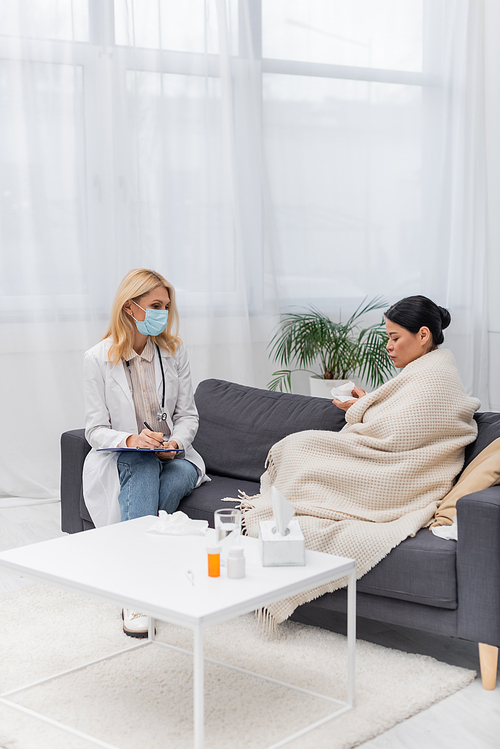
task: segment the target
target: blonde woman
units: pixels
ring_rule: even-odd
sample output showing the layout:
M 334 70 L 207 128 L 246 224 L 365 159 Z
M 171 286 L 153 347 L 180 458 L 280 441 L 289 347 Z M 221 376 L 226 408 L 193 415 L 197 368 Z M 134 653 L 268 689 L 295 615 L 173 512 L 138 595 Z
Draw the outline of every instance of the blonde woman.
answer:
M 129 272 L 121 282 L 114 300 L 109 327 L 103 339 L 86 353 L 84 370 L 86 417 L 86 438 L 92 448 L 84 463 L 83 488 L 85 503 L 96 527 L 151 514 L 156 516 L 161 509 L 171 513 L 177 509 L 179 502 L 206 478 L 203 460 L 191 445 L 198 428 L 198 415 L 194 400 L 187 353 L 178 334 L 178 317 L 173 286 L 158 273 L 145 269 L 136 269 Z M 124 630 L 131 636 L 147 636 L 147 617 L 124 610 Z M 165 452 L 97 452 L 98 448 L 112 447 L 151 448 L 158 450 L 164 446 Z M 174 448 L 183 452 L 170 452 Z

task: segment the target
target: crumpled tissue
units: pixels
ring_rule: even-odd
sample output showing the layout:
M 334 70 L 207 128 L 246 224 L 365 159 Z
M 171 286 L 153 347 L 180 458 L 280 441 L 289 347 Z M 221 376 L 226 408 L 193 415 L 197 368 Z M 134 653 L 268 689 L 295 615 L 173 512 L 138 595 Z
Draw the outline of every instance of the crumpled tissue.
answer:
M 453 518 L 453 525 L 447 525 L 432 527 L 430 529 L 434 535 L 435 535 L 446 540 L 451 540 L 458 541 L 458 533 L 457 518 L 456 514 Z
M 152 525 L 146 532 L 155 534 L 180 536 L 187 535 L 204 535 L 208 526 L 208 521 L 204 520 L 192 520 L 186 514 L 181 511 L 177 511 L 169 515 L 166 511 L 160 510 L 159 516 Z
M 342 385 L 332 389 L 331 394 L 334 398 L 342 402 L 353 400 L 352 391 L 355 386 L 355 382 L 349 381 Z

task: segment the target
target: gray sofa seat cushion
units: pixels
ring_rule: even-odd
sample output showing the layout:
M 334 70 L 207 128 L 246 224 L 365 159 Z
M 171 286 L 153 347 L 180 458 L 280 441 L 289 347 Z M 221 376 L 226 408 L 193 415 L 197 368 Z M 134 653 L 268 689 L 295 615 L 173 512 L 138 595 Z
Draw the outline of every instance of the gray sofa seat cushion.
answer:
M 202 484 L 189 495 L 181 500 L 178 510 L 184 512 L 192 519 L 207 520 L 210 527 L 214 526 L 213 514 L 216 509 L 227 507 L 235 507 L 238 503 L 237 497 L 239 489 L 250 496 L 258 493 L 260 486 L 258 482 L 251 482 L 243 480 L 228 478 L 223 476 L 211 475 L 211 481 Z M 93 527 L 94 526 L 82 497 L 80 508 L 81 517 Z M 236 501 L 232 503 L 220 501 L 225 497 L 235 497 Z
M 211 482 L 203 483 L 188 496 L 181 500 L 178 510 L 186 513 L 190 518 L 195 519 L 208 520 L 210 527 L 214 526 L 213 514 L 216 509 L 235 507 L 238 503 L 237 497 L 240 490 L 251 496 L 259 492 L 260 486 L 258 482 L 253 482 L 211 474 Z M 233 497 L 237 500 L 233 503 L 220 501 L 226 497 Z
M 265 469 L 265 461 L 270 447 L 289 434 L 312 429 L 338 431 L 346 424 L 344 412 L 327 399 L 287 394 L 252 388 L 221 380 L 210 379 L 200 383 L 195 394 L 195 398 L 200 417 L 199 429 L 192 446 L 203 456 L 208 473 L 254 481 L 258 481 Z
M 422 529 L 412 538 L 408 538 L 390 552 L 390 554 L 358 581 L 358 590 L 364 593 L 418 603 L 445 609 L 456 609 L 458 604 L 457 595 L 456 560 L 456 542 L 445 540 L 435 536 L 429 529 Z

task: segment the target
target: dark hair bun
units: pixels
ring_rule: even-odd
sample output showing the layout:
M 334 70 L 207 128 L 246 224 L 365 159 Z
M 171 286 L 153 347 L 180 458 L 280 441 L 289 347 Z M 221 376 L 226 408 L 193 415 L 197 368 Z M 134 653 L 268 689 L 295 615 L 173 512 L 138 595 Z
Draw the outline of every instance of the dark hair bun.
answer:
M 445 329 L 450 325 L 451 321 L 451 316 L 448 310 L 442 307 L 439 307 L 439 309 L 441 316 L 442 321 L 441 326 L 442 329 Z
M 439 345 L 444 342 L 443 330 L 449 326 L 451 322 L 451 316 L 447 309 L 439 306 L 427 297 L 420 295 L 406 297 L 393 305 L 384 313 L 387 319 L 415 334 L 424 326 L 428 327 L 432 335 L 434 345 Z

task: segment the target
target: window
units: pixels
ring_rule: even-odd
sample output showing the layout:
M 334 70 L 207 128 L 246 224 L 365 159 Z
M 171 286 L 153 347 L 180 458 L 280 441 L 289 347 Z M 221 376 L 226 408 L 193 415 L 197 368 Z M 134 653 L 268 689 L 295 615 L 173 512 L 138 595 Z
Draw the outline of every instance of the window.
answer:
M 435 96 L 437 78 L 428 61 L 434 57 L 424 37 L 423 13 L 439 13 L 438 3 L 408 0 L 229 0 L 224 4 L 228 37 L 221 36 L 215 0 L 13 0 L 0 7 L 0 160 L 0 228 L 2 244 L 10 260 L 0 268 L 1 314 L 26 307 L 24 296 L 30 295 L 34 308 L 70 315 L 85 314 L 89 308 L 106 317 L 117 277 L 139 262 L 168 269 L 188 308 L 199 309 L 237 304 L 243 295 L 254 313 L 265 310 L 267 291 L 274 299 L 276 274 L 280 297 L 287 302 L 358 299 L 381 288 L 391 267 L 398 266 L 398 294 L 413 293 L 419 278 L 422 214 L 421 180 L 427 116 Z M 222 77 L 226 47 L 231 55 L 231 87 Z M 100 269 L 89 284 L 89 268 Z
M 388 286 L 387 277 L 397 267 L 398 288 L 391 287 L 391 294 L 403 296 L 419 287 L 422 208 L 421 187 L 423 160 L 425 106 L 437 79 L 425 71 L 423 28 L 423 0 L 326 0 L 262 0 L 263 127 L 265 152 L 275 219 L 277 271 L 280 296 L 284 302 L 299 303 L 312 300 L 323 307 L 335 299 L 335 305 L 375 294 Z

